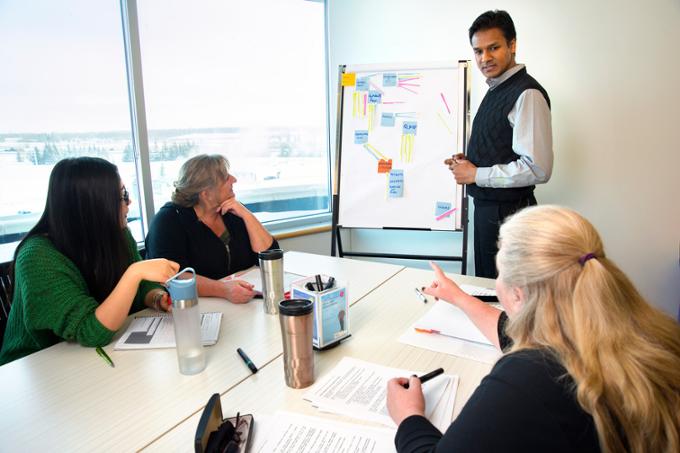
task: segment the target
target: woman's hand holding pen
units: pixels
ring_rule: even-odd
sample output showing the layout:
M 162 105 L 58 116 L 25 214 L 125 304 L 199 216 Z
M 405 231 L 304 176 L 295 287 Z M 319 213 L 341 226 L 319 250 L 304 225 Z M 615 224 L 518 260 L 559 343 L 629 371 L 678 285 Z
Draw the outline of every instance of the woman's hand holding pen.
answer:
M 424 287 L 422 290 L 425 294 L 433 296 L 438 299 L 442 299 L 457 306 L 457 301 L 464 297 L 469 297 L 465 292 L 461 290 L 459 286 L 445 275 L 441 268 L 433 262 L 429 262 L 435 274 L 435 277 L 432 283 L 428 287 Z
M 425 402 L 420 380 L 415 375 L 410 378 L 395 378 L 388 381 L 387 388 L 387 408 L 391 418 L 398 425 L 405 419 L 413 415 L 419 415 L 424 416 L 425 412 Z M 408 389 L 403 386 L 407 383 L 410 385 Z

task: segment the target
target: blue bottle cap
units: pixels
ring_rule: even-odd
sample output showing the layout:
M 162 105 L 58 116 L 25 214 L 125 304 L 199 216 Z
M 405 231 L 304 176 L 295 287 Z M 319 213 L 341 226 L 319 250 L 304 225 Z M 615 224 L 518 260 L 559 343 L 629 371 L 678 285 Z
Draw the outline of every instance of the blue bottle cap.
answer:
M 196 300 L 198 297 L 196 287 L 196 275 L 194 269 L 189 267 L 182 270 L 166 281 L 167 287 L 174 305 L 174 300 Z M 186 272 L 190 272 L 193 274 L 191 278 L 177 278 Z

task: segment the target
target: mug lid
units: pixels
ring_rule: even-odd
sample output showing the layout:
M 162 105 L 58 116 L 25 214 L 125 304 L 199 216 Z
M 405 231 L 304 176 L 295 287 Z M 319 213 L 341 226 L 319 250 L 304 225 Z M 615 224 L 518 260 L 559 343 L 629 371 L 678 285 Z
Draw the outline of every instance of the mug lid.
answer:
M 311 300 L 303 299 L 291 299 L 279 302 L 279 313 L 283 315 L 290 316 L 300 316 L 308 314 L 312 312 L 313 308 L 313 303 Z
M 283 250 L 281 249 L 269 249 L 271 250 L 266 250 L 258 253 L 258 258 L 261 260 L 274 260 L 283 258 Z

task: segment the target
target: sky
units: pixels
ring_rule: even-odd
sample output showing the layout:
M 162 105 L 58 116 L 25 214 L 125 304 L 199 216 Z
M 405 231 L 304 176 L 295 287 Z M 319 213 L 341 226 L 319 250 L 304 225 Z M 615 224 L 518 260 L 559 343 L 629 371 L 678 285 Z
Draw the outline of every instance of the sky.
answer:
M 250 126 L 325 126 L 324 16 L 322 3 L 301 0 L 229 1 L 218 0 L 195 2 L 172 0 L 137 0 L 148 129 Z M 119 2 L 115 0 L 31 0 L 0 0 L 0 92 L 0 133 L 35 132 L 86 132 L 130 129 L 130 121 L 123 38 Z

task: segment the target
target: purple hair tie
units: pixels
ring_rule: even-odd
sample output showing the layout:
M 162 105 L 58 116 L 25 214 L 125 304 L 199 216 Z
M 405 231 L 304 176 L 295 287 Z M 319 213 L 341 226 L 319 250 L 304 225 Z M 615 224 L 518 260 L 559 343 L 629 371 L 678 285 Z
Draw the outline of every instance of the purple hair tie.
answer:
M 596 258 L 596 255 L 593 253 L 589 253 L 580 257 L 578 261 L 581 266 L 584 266 L 587 261 L 593 258 Z

